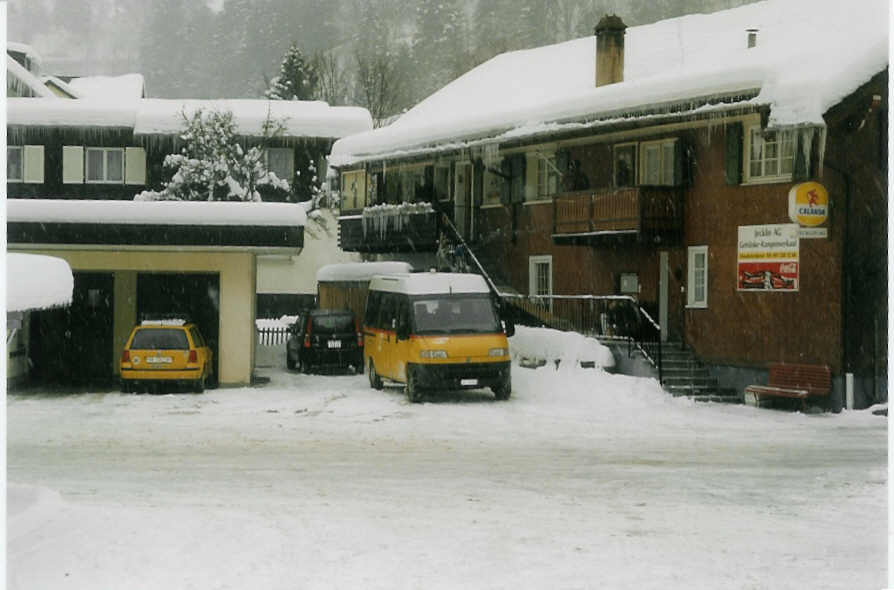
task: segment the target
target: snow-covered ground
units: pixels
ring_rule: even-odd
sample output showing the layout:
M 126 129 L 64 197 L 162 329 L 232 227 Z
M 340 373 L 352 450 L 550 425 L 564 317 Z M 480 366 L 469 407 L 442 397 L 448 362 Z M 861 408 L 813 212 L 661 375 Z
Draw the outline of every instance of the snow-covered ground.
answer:
M 264 368 L 271 381 L 263 387 L 213 390 L 204 394 L 128 395 L 117 393 L 8 396 L 8 585 L 10 589 L 415 588 L 858 589 L 878 589 L 885 585 L 886 533 L 886 420 L 867 411 L 812 415 L 692 402 L 663 394 L 654 381 L 563 365 L 532 370 L 514 367 L 514 397 L 497 403 L 487 391 L 443 393 L 411 406 L 397 387 L 370 390 L 364 376 L 308 376 Z

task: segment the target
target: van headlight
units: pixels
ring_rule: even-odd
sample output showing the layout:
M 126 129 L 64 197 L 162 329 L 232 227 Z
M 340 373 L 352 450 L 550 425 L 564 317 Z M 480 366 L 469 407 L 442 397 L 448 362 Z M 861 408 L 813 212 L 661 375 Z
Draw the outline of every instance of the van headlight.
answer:
M 445 359 L 447 358 L 447 352 L 444 350 L 420 350 L 420 357 L 426 359 L 434 359 L 438 358 Z
M 497 357 L 508 356 L 508 348 L 491 348 L 488 353 L 490 357 Z

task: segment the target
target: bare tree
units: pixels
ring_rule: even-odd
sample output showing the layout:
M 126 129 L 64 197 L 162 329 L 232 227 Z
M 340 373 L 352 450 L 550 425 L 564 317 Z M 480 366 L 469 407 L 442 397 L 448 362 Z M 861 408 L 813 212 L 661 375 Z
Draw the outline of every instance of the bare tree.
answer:
M 318 91 L 320 99 L 334 106 L 347 104 L 349 91 L 348 77 L 337 55 L 331 51 L 319 51 L 312 57 L 318 77 Z

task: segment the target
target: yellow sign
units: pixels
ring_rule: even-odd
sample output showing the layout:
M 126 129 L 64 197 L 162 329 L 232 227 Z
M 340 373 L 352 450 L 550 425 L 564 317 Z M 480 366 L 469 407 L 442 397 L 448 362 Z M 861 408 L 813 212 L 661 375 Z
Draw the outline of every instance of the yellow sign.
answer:
M 824 186 L 813 181 L 798 184 L 792 187 L 789 193 L 789 216 L 791 220 L 802 226 L 814 227 L 824 224 L 828 215 L 829 202 L 828 193 Z

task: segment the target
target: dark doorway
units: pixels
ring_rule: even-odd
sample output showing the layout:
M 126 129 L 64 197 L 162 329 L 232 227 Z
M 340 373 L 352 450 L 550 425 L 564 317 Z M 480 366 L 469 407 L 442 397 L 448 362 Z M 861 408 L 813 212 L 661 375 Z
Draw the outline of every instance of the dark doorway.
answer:
M 112 382 L 114 374 L 113 343 L 113 323 L 114 277 L 113 273 L 85 273 L 75 272 L 72 303 L 68 308 L 36 312 L 32 317 L 30 337 L 30 358 L 32 365 L 31 378 L 42 383 L 50 382 L 82 384 L 107 384 Z
M 186 315 L 197 324 L 204 337 L 212 349 L 215 367 L 215 378 L 219 375 L 219 275 L 215 273 L 139 273 L 137 281 L 137 318 L 139 322 L 145 314 Z

